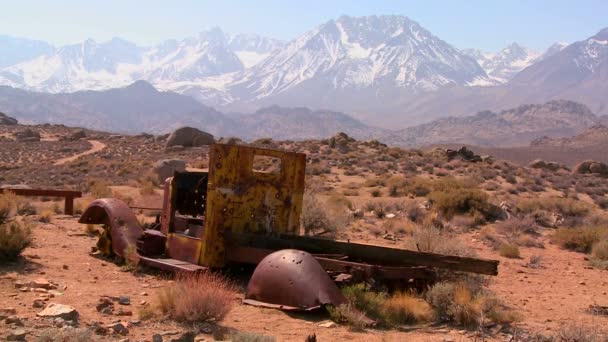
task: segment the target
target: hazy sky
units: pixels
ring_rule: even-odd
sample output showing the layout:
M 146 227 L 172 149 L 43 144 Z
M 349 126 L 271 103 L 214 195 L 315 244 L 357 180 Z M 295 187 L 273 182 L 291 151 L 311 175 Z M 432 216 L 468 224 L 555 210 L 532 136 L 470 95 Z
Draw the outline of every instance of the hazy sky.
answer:
M 286 40 L 291 39 L 317 25 L 344 14 L 354 16 L 390 14 L 405 15 L 418 22 L 437 36 L 459 48 L 475 47 L 487 50 L 497 50 L 514 41 L 535 49 L 543 49 L 556 41 L 571 42 L 587 38 L 608 25 L 608 0 L 581 0 L 577 1 L 553 0 L 540 1 L 506 0 L 411 1 L 397 0 L 354 1 L 336 0 L 296 0 L 272 1 L 268 0 L 234 1 L 217 0 L 213 1 L 195 0 L 107 0 L 101 1 L 83 0 L 0 0 L 0 34 L 45 40 L 59 45 L 81 41 L 87 38 L 103 41 L 116 36 L 144 45 L 151 45 L 169 38 L 183 38 L 217 25 L 227 32 L 240 33 L 256 33 Z

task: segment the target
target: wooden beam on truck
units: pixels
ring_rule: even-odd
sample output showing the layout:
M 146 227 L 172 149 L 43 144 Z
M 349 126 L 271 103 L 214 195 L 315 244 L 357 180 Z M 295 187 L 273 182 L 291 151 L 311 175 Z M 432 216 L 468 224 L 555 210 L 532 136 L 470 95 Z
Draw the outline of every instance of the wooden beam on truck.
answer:
M 270 235 L 246 233 L 223 232 L 228 245 L 244 247 L 250 247 L 270 250 L 293 249 L 303 250 L 312 254 L 338 254 L 348 256 L 349 261 L 367 263 L 385 266 L 425 266 L 465 272 L 492 275 L 498 275 L 498 261 L 478 258 L 454 256 L 434 253 L 422 252 L 371 245 L 326 239 L 284 234 L 276 235 Z

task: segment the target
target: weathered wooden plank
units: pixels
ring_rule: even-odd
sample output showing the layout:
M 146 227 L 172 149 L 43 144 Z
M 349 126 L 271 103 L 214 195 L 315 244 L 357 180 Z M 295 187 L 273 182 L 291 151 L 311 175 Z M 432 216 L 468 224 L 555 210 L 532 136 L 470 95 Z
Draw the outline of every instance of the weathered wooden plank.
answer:
M 347 255 L 351 261 L 367 263 L 384 266 L 423 266 L 440 268 L 458 271 L 490 275 L 498 275 L 498 261 L 484 259 L 437 254 L 355 243 L 325 239 L 285 234 L 277 235 L 266 235 L 258 234 L 225 232 L 225 239 L 235 246 L 244 246 L 271 250 L 290 249 L 298 249 L 314 254 L 325 253 Z
M 82 197 L 82 193 L 78 191 L 64 190 L 42 189 L 31 189 L 9 188 L 1 188 L 0 193 L 3 193 L 5 191 L 9 191 L 14 193 L 19 196 L 35 196 L 58 197 L 65 197 L 64 208 L 64 213 L 68 215 L 73 215 L 73 204 L 74 198 Z

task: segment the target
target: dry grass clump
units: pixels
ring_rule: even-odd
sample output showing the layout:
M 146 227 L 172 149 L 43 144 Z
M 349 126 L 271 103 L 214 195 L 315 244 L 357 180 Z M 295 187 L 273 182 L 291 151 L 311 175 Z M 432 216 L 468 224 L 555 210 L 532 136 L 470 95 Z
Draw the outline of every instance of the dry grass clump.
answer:
M 140 183 L 140 194 L 143 195 L 154 195 L 155 193 L 156 186 L 155 185 L 151 180 L 146 180 Z
M 54 212 L 50 210 L 44 210 L 39 216 L 38 221 L 42 223 L 49 223 L 52 221 L 52 217 L 54 214 Z
M 233 285 L 226 279 L 220 275 L 208 272 L 192 275 L 180 275 L 175 282 L 160 290 L 154 308 L 162 315 L 166 318 L 185 323 L 203 322 L 211 320 L 216 321 L 222 320 L 234 305 Z
M 32 236 L 31 227 L 26 224 L 18 222 L 11 222 L 9 223 L 0 224 L 0 262 L 15 260 L 25 248 L 31 245 L 32 241 Z
M 503 243 L 499 248 L 499 254 L 504 257 L 511 258 L 520 258 L 520 253 L 519 248 L 516 244 Z
M 19 197 L 15 196 L 15 205 L 16 213 L 19 215 L 27 216 L 28 215 L 34 215 L 38 212 L 37 211 L 36 207 L 32 205 L 30 201 L 23 197 Z
M 430 305 L 423 299 L 418 297 L 411 293 L 403 292 L 396 293 L 391 296 L 384 292 L 377 292 L 373 291 L 364 283 L 348 286 L 343 289 L 343 293 L 350 303 L 338 307 L 329 309 L 330 315 L 334 321 L 349 324 L 353 329 L 362 330 L 369 322 L 368 316 L 382 325 L 388 326 L 429 322 L 434 319 L 434 313 Z
M 335 322 L 342 324 L 347 324 L 352 331 L 363 331 L 368 324 L 369 324 L 369 320 L 363 312 L 357 309 L 354 305 L 349 303 L 350 304 L 342 304 L 336 307 L 330 306 L 327 307 L 327 310 L 331 319 Z
M 113 195 L 112 191 L 109 187 L 109 185 L 106 181 L 99 179 L 94 179 L 89 182 L 89 191 L 94 198 L 105 198 L 112 197 Z
M 567 324 L 562 326 L 561 326 L 559 330 L 554 338 L 555 341 L 560 342 L 605 342 L 607 336 L 602 336 L 602 334 L 598 331 L 597 327 L 593 327 L 587 326 L 580 324 Z
M 430 305 L 424 300 L 409 293 L 404 292 L 395 294 L 387 300 L 384 306 L 384 319 L 391 324 L 398 325 L 425 322 L 431 322 L 434 318 L 434 313 Z
M 99 339 L 93 335 L 92 330 L 85 328 L 66 329 L 52 328 L 41 330 L 38 335 L 34 341 L 39 342 L 81 342 L 96 341 Z

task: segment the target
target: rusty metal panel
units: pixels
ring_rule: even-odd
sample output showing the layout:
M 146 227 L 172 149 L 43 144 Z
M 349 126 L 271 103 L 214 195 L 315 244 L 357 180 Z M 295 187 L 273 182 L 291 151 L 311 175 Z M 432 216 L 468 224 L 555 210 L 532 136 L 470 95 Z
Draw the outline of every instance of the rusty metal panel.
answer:
M 197 265 L 200 254 L 201 246 L 201 239 L 191 237 L 177 233 L 170 233 L 167 238 L 167 256 L 170 258 L 191 263 Z
M 210 150 L 206 227 L 200 261 L 201 265 L 218 267 L 224 265 L 224 252 L 225 248 L 223 234 L 227 232 L 270 233 L 298 234 L 299 228 L 299 219 L 301 212 L 304 189 L 305 155 L 301 153 L 289 152 L 234 145 L 214 144 Z M 253 171 L 255 155 L 280 159 L 280 169 L 275 173 Z

